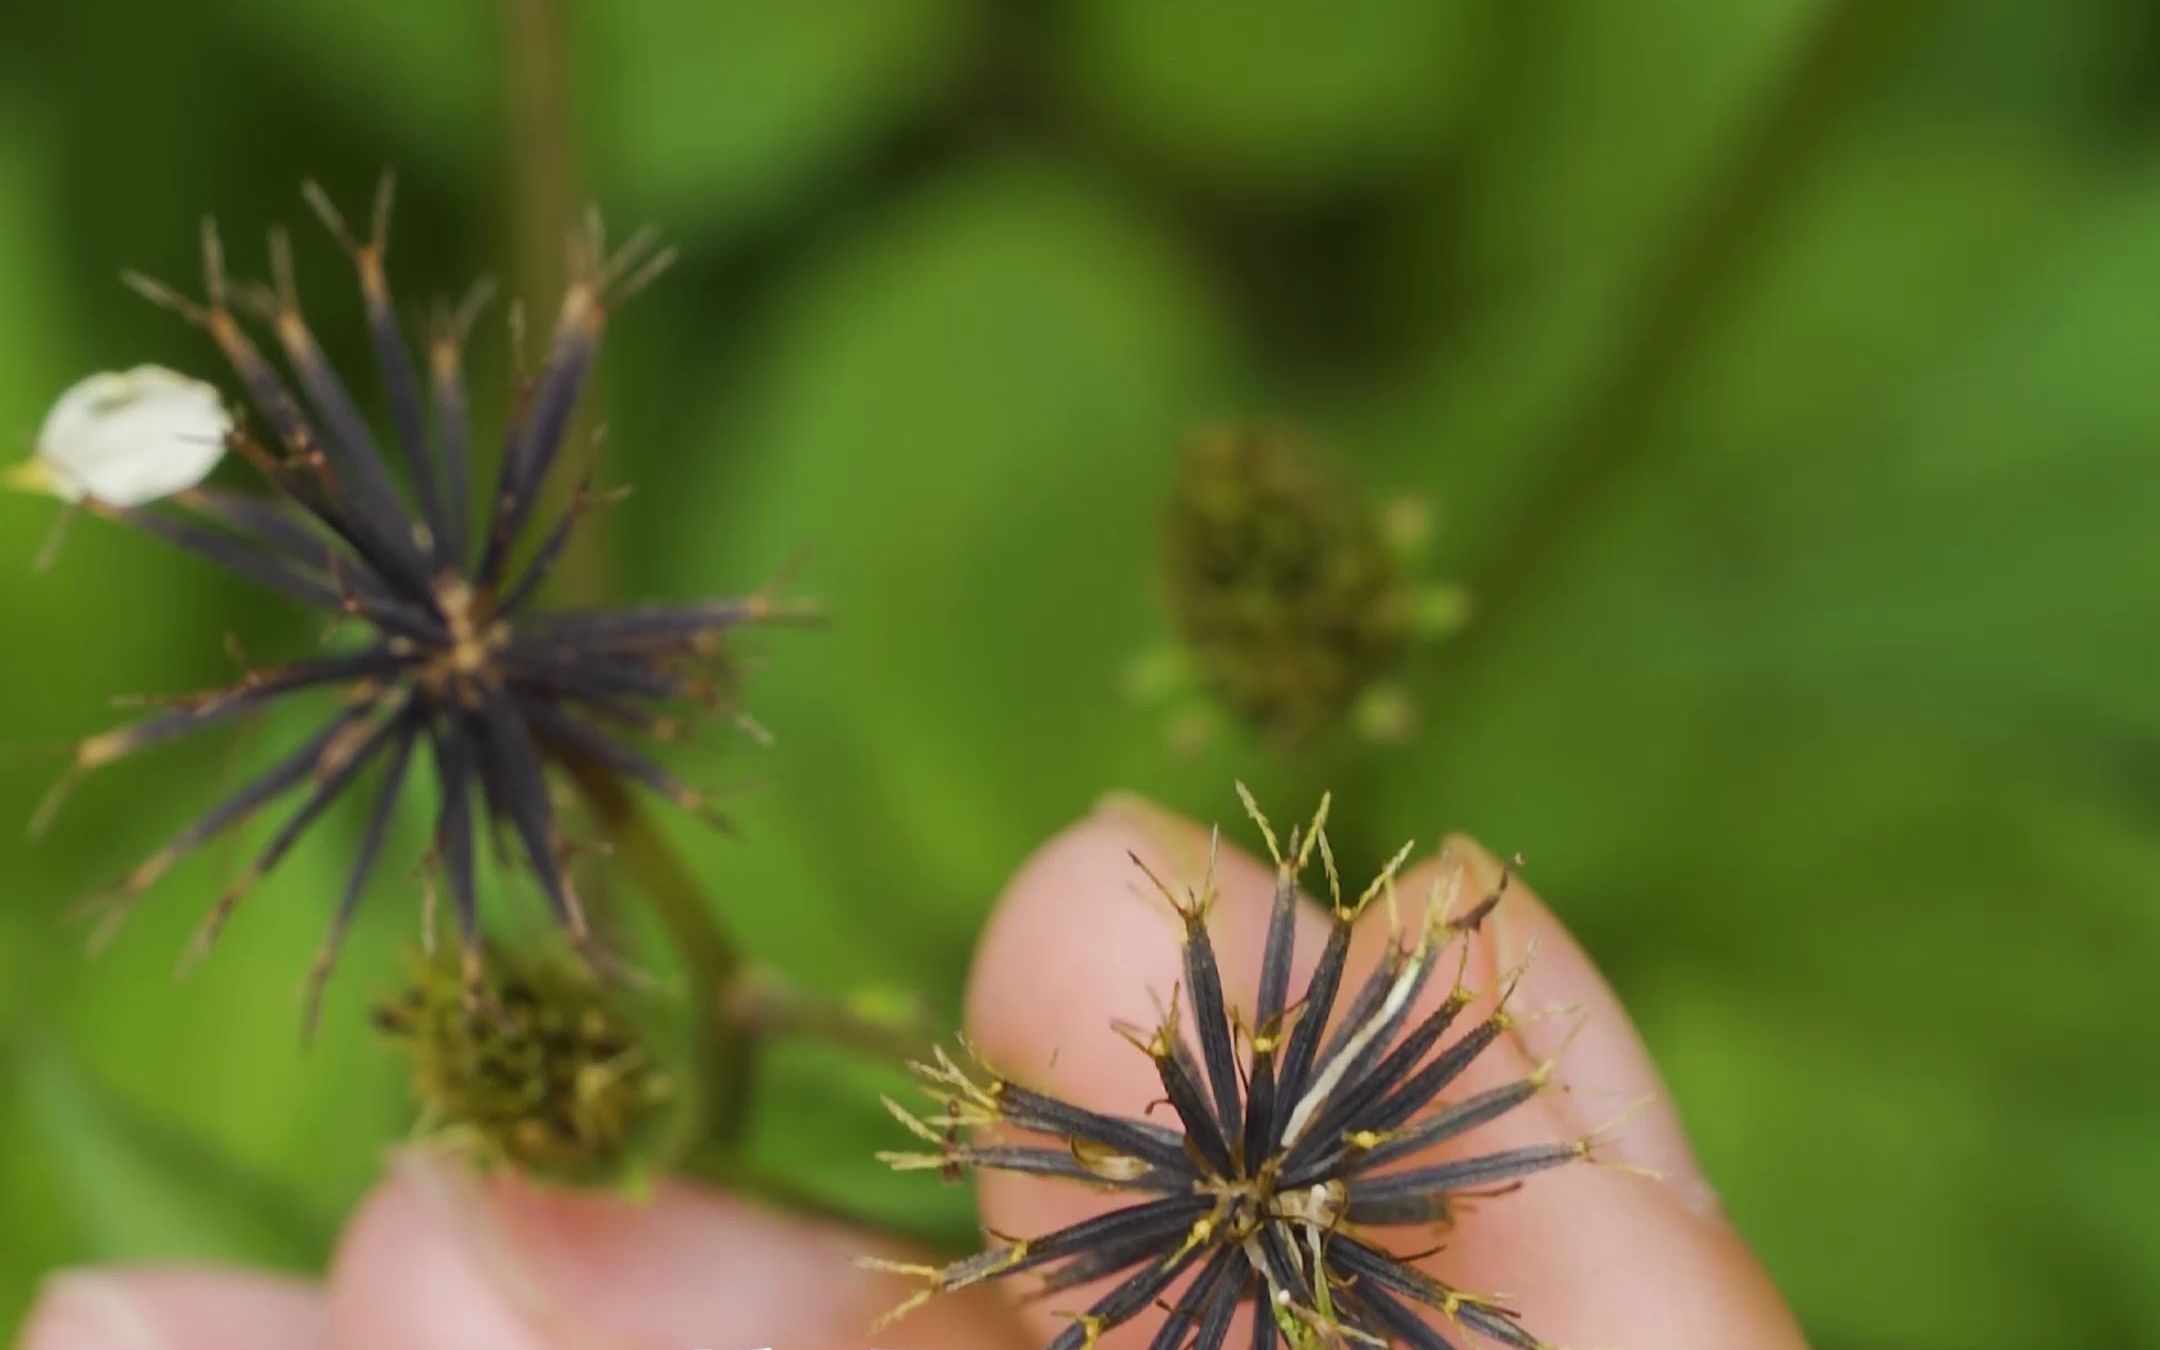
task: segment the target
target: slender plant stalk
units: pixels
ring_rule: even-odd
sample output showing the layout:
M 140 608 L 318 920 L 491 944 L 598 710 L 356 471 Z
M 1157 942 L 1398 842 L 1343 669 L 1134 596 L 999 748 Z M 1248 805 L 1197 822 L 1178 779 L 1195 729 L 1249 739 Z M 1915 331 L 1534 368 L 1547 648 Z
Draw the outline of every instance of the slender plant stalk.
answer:
M 1566 574 L 1593 520 L 1657 448 L 1656 419 L 1729 297 L 1757 260 L 1790 193 L 1799 183 L 1939 5 L 1939 0 L 1840 0 L 1818 20 L 1805 48 L 1675 232 L 1655 253 L 1635 289 L 1633 329 L 1616 340 L 1612 363 L 1594 379 L 1558 427 L 1552 446 L 1513 509 L 1500 513 L 1522 527 L 1502 532 L 1491 556 L 1466 568 L 1480 612 L 1475 640 L 1447 644 L 1435 657 L 1442 678 L 1461 682 L 1475 666 L 1508 647 L 1496 634 L 1520 617 L 1549 577 Z
M 739 947 L 712 908 L 698 879 L 626 786 L 610 774 L 582 761 L 573 768 L 579 788 L 616 857 L 663 925 L 691 982 L 693 1103 L 684 1132 L 684 1161 L 731 1153 L 744 1130 L 755 1051 L 750 1036 L 726 1011 L 743 966 Z M 513 252 L 517 294 L 542 295 L 560 288 L 564 245 L 578 225 L 580 178 L 575 140 L 569 41 L 570 12 L 561 0 L 502 0 Z M 556 575 L 572 601 L 605 594 L 608 553 L 596 519 L 578 534 Z M 574 431 L 565 459 L 578 457 L 584 439 Z
M 745 971 L 725 995 L 724 1015 L 751 1037 L 772 1040 L 798 1036 L 851 1050 L 867 1057 L 902 1064 L 918 1055 L 929 1038 L 922 1011 L 911 1008 L 895 1019 L 868 1015 L 846 1002 L 814 996 L 769 973 Z
M 700 884 L 633 794 L 616 776 L 581 762 L 573 770 L 578 786 L 614 847 L 615 856 L 660 919 L 684 966 L 693 1018 L 690 1055 L 694 1095 L 677 1161 L 700 1174 L 738 1186 L 747 1182 L 737 1158 L 763 1046 L 781 1038 L 803 1037 L 854 1050 L 871 1058 L 902 1062 L 920 1050 L 921 1028 L 871 1017 L 843 1003 L 814 997 L 773 976 L 750 971 L 734 938 L 713 912 Z
M 689 983 L 688 996 L 692 1014 L 690 1069 L 692 1099 L 677 1160 L 702 1174 L 732 1158 L 746 1125 L 758 1046 L 752 1028 L 730 1013 L 744 968 L 740 948 L 712 910 L 698 881 L 631 792 L 616 776 L 584 762 L 573 768 L 579 788 L 614 849 L 614 855 L 651 906 L 678 952 Z
M 564 278 L 566 244 L 581 227 L 584 207 L 575 124 L 571 50 L 571 10 L 560 0 L 502 0 L 505 102 L 509 139 L 509 243 L 513 266 L 512 296 L 537 297 L 559 294 Z M 564 599 L 575 604 L 593 603 L 605 594 L 608 512 L 592 512 L 571 540 L 556 582 Z M 544 517 L 556 511 L 595 459 L 591 416 L 582 414 L 566 438 L 563 472 L 550 478 L 540 512 Z M 595 372 L 596 394 L 586 408 L 606 405 L 606 372 Z M 527 343 L 544 340 L 544 331 L 528 334 Z
M 739 946 L 709 901 L 699 880 L 647 814 L 641 801 L 619 779 L 587 762 L 572 765 L 579 788 L 625 871 L 659 918 L 687 973 L 693 1017 L 692 1103 L 676 1163 L 704 1177 L 755 1193 L 769 1193 L 744 1171 L 739 1155 L 761 1046 L 772 1039 L 797 1035 L 849 1047 L 874 1058 L 899 1061 L 919 1047 L 916 1029 L 866 1016 L 845 1004 L 813 997 L 772 976 L 748 974 Z M 581 223 L 570 44 L 572 11 L 562 0 L 502 0 L 512 233 L 518 295 L 552 294 L 561 284 L 564 242 Z M 557 574 L 558 584 L 572 602 L 607 594 L 608 551 L 597 519 L 576 534 Z M 563 458 L 590 466 L 590 437 L 573 432 Z M 551 480 L 551 490 L 561 490 L 581 475 L 571 471 Z M 793 1209 L 818 1208 L 798 1196 L 775 1196 Z

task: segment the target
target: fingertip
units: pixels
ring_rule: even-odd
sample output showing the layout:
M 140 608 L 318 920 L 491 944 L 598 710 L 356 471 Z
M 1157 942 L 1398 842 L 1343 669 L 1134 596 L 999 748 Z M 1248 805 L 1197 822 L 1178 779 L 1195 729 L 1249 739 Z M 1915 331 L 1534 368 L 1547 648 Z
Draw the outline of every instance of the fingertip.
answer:
M 1052 838 L 1023 863 L 996 905 L 977 947 L 966 998 L 966 1021 L 971 1042 L 986 1055 L 1014 1072 L 1128 1088 L 1143 1079 L 1129 1071 L 1134 1057 L 1106 1029 L 1115 1018 L 1147 1024 L 1156 1015 L 1154 997 L 1167 994 L 1178 978 L 1176 917 L 1160 897 L 1140 890 L 1145 879 L 1134 857 L 1168 879 L 1186 876 L 1197 856 L 1174 822 L 1147 820 L 1126 803 L 1100 809 Z
M 1771 1350 L 1796 1350 L 1806 1344 L 1791 1312 L 1750 1248 L 1724 1219 L 1649 1052 L 1624 1007 L 1580 943 L 1530 886 L 1475 839 L 1457 833 L 1441 849 L 1463 866 L 1465 902 L 1506 889 L 1473 941 L 1469 962 L 1489 982 L 1517 979 L 1510 1004 L 1518 1019 L 1508 1038 L 1509 1071 L 1551 1061 L 1554 1091 L 1543 1096 L 1545 1126 L 1595 1142 L 1589 1161 L 1530 1179 L 1519 1191 L 1462 1212 L 1447 1250 L 1428 1263 L 1444 1278 L 1469 1289 L 1507 1289 L 1529 1329 L 1558 1344 L 1602 1343 L 1705 1347 L 1745 1344 Z M 1484 1139 L 1510 1132 L 1487 1127 Z
M 372 1192 L 350 1219 L 329 1271 L 327 1306 L 340 1345 L 405 1345 L 417 1350 L 455 1346 L 471 1350 L 523 1350 L 537 1343 L 527 1318 L 542 1314 L 541 1298 L 490 1227 L 464 1213 L 468 1203 L 443 1192 L 472 1184 L 448 1175 L 439 1162 L 408 1157 L 395 1164 L 391 1178 Z
M 1138 1114 L 1161 1094 L 1151 1063 L 1111 1030 L 1114 1022 L 1154 1026 L 1183 984 L 1182 921 L 1155 881 L 1179 893 L 1199 886 L 1213 864 L 1216 895 L 1207 924 L 1226 990 L 1238 1002 L 1257 979 L 1275 873 L 1239 847 L 1215 844 L 1211 831 L 1132 794 L 1116 793 L 1043 845 L 1020 866 L 991 914 L 973 960 L 966 1002 L 966 1023 L 971 1043 L 1002 1070 L 1097 1109 Z M 1300 958 L 1308 969 L 1326 922 L 1309 903 L 1298 912 Z
M 1160 1091 L 1151 1064 L 1110 1031 L 1114 1021 L 1151 1025 L 1180 980 L 1178 920 L 1161 897 L 1137 891 L 1136 855 L 1172 884 L 1198 873 L 1207 847 L 1179 822 L 1128 801 L 1111 801 L 1051 839 L 1024 863 L 1009 883 L 979 942 L 968 989 L 966 1019 L 971 1046 L 992 1064 L 1035 1088 L 1096 1110 L 1141 1116 Z M 1025 1236 L 1047 1234 L 1102 1210 L 1106 1200 L 1088 1189 L 993 1171 L 976 1178 L 983 1225 L 991 1232 Z M 1018 1310 L 1041 1341 L 1056 1333 L 1058 1319 L 1047 1309 L 1030 1306 Z
M 409 1159 L 367 1202 L 349 1230 L 333 1267 L 329 1303 L 340 1344 L 395 1345 L 413 1350 L 517 1350 L 585 1343 L 614 1347 L 861 1343 L 877 1318 L 909 1295 L 906 1281 L 857 1269 L 860 1257 L 906 1258 L 887 1243 L 826 1222 L 769 1212 L 751 1203 L 682 1182 L 662 1181 L 644 1202 L 609 1194 L 550 1190 L 507 1178 L 483 1181 L 440 1159 Z M 881 1346 L 983 1349 L 1004 1344 L 1005 1313 L 990 1299 L 943 1299 L 878 1337 Z
M 1576 1135 L 1597 1135 L 1602 1156 L 1661 1176 L 1684 1206 L 1706 1213 L 1718 1212 L 1717 1197 L 1694 1154 L 1675 1104 L 1632 1018 L 1582 945 L 1522 877 L 1471 836 L 1454 833 L 1442 846 L 1463 862 L 1470 896 L 1505 892 L 1479 934 L 1483 962 L 1494 972 L 1521 971 L 1511 1006 L 1520 1018 L 1512 1034 L 1528 1063 L 1553 1062 L 1555 1112 Z
M 1152 1062 L 1111 1030 L 1115 1021 L 1153 1027 L 1182 984 L 1182 921 L 1134 860 L 1174 889 L 1199 884 L 1209 864 L 1212 832 L 1136 797 L 1116 793 L 1044 845 L 1019 868 L 996 907 L 978 947 L 967 994 L 967 1022 L 971 1043 L 997 1070 L 1090 1110 L 1145 1118 L 1162 1090 Z M 1208 924 L 1227 988 L 1244 992 L 1256 979 L 1274 873 L 1243 852 L 1224 845 L 1215 861 L 1218 896 Z M 1118 1198 L 1066 1183 L 990 1171 L 977 1179 L 984 1226 L 998 1233 L 1039 1236 L 1121 1203 Z M 1064 1325 L 1050 1309 L 1030 1305 L 1023 1315 L 1044 1340 Z M 1075 1290 L 1069 1306 L 1085 1306 L 1087 1290 Z
M 223 1269 L 136 1267 L 62 1271 L 46 1281 L 17 1342 L 21 1350 L 227 1350 L 233 1346 L 276 1346 L 283 1350 L 314 1350 L 331 1345 L 330 1326 L 321 1294 L 313 1285 L 295 1278 Z
M 1658 1346 L 1671 1350 L 1720 1350 L 1741 1344 L 1757 1350 L 1804 1350 L 1805 1339 L 1782 1296 L 1748 1246 L 1721 1219 L 1692 1210 L 1654 1178 L 1593 1165 L 1579 1165 L 1531 1179 L 1521 1190 L 1460 1214 L 1445 1251 L 1421 1263 L 1457 1287 L 1480 1292 L 1504 1291 L 1525 1329 L 1556 1345 Z
M 1802 1343 L 1786 1308 L 1749 1250 L 1695 1193 L 1700 1175 L 1634 1027 L 1581 948 L 1529 889 L 1517 882 L 1464 948 L 1465 984 L 1489 1010 L 1496 988 L 1534 942 L 1539 951 L 1514 988 L 1515 1027 L 1464 1073 L 1456 1091 L 1470 1094 L 1520 1077 L 1556 1050 L 1574 1019 L 1584 1027 L 1554 1072 L 1555 1093 L 1440 1150 L 1478 1151 L 1590 1135 L 1629 1099 L 1655 1092 L 1653 1104 L 1603 1137 L 1598 1155 L 1622 1166 L 1576 1165 L 1534 1178 L 1520 1193 L 1468 1211 L 1433 1269 L 1462 1288 L 1518 1292 L 1528 1328 L 1558 1343 L 1794 1347 Z M 1182 981 L 1179 920 L 1163 898 L 1136 886 L 1135 854 L 1170 886 L 1196 880 L 1207 861 L 1209 832 L 1144 802 L 1120 795 L 1046 844 L 1017 873 L 993 915 L 977 955 L 968 1003 L 972 1041 L 1000 1071 L 1092 1110 L 1141 1116 L 1162 1092 L 1151 1063 L 1106 1029 L 1114 1019 L 1150 1025 Z M 1219 900 L 1209 926 L 1233 1005 L 1255 982 L 1273 871 L 1227 847 L 1218 864 Z M 986 1227 L 1021 1237 L 1047 1233 L 1120 1203 L 1116 1198 L 1053 1181 L 990 1172 L 978 1179 Z M 1404 930 L 1414 930 L 1432 882 L 1461 866 L 1458 918 L 1501 884 L 1503 866 L 1476 842 L 1459 837 L 1402 879 Z M 1352 939 L 1345 989 L 1375 967 L 1390 940 L 1390 924 L 1366 921 Z M 1327 920 L 1310 905 L 1301 910 L 1293 988 L 1303 988 Z M 1026 1311 L 1037 1334 L 1051 1334 L 1063 1324 L 1042 1307 Z M 1420 1013 L 1448 997 L 1444 980 L 1427 988 Z M 1570 1019 L 1539 1016 L 1541 1008 L 1573 1007 Z M 1647 1179 L 1635 1167 L 1660 1168 L 1667 1180 Z M 1086 1306 L 1087 1290 L 1072 1290 L 1069 1306 Z

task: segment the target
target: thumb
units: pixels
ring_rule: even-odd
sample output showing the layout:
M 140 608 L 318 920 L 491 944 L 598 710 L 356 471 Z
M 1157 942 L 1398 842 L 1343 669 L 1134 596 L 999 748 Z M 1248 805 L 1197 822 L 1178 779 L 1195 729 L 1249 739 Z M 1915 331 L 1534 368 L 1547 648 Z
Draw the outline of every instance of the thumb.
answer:
M 1790 1311 L 1749 1247 L 1727 1222 L 1693 1152 L 1668 1093 L 1633 1022 L 1583 949 L 1538 897 L 1515 878 L 1470 959 L 1494 972 L 1524 965 L 1514 1000 L 1525 1021 L 1493 1049 L 1495 1076 L 1518 1076 L 1555 1055 L 1554 1091 L 1539 1100 L 1549 1120 L 1531 1125 L 1551 1137 L 1599 1137 L 1597 1156 L 1617 1166 L 1570 1167 L 1465 1217 L 1449 1251 L 1434 1262 L 1454 1284 L 1505 1291 L 1539 1335 L 1570 1346 L 1757 1347 L 1761 1350 L 1799 1350 L 1806 1343 Z M 1500 879 L 1501 865 L 1476 842 L 1458 836 L 1448 843 L 1467 866 L 1469 894 L 1484 894 Z M 1539 1009 L 1568 1009 L 1568 1017 L 1537 1017 Z
M 1477 935 L 1466 980 L 1485 989 L 1534 941 L 1538 950 L 1511 1007 L 1577 1007 L 1583 1029 L 1559 1060 L 1551 1092 L 1480 1134 L 1475 1151 L 1589 1135 L 1634 1098 L 1655 1094 L 1652 1104 L 1600 1136 L 1599 1156 L 1623 1166 L 1573 1166 L 1542 1174 L 1516 1193 L 1472 1209 L 1436 1238 L 1447 1247 L 1424 1264 L 1455 1287 L 1504 1295 L 1525 1326 L 1549 1342 L 1610 1350 L 1794 1350 L 1805 1345 L 1795 1322 L 1751 1252 L 1719 1214 L 1638 1035 L 1588 958 L 1536 896 L 1515 884 L 1500 909 L 1509 918 Z M 1134 893 L 1134 854 L 1172 884 L 1197 876 L 1209 849 L 1204 830 L 1132 798 L 1119 796 L 1045 846 L 1009 885 L 977 954 L 970 998 L 970 1031 L 993 1060 L 1076 1105 L 1136 1115 L 1159 1093 L 1136 1058 L 1106 1033 L 1111 1019 L 1143 1020 L 1179 981 L 1175 925 L 1156 903 Z M 1269 870 L 1226 848 L 1217 875 L 1221 894 L 1209 921 L 1225 987 L 1245 1012 L 1258 979 L 1270 893 Z M 1035 1235 L 1119 1205 L 1118 1199 L 1041 1178 L 995 1174 L 981 1178 L 986 1227 L 1018 1236 Z M 1561 1019 L 1526 1018 L 1526 1025 L 1481 1056 L 1467 1093 L 1524 1075 L 1556 1050 L 1568 1027 Z M 1500 868 L 1481 848 L 1457 840 L 1471 895 L 1497 884 Z M 1344 988 L 1356 988 L 1380 953 L 1377 928 L 1354 943 Z M 1324 923 L 1316 908 L 1300 918 L 1297 966 L 1306 971 Z M 1039 1307 L 1028 1310 L 1039 1335 L 1059 1325 Z M 1409 877 L 1402 893 L 1420 895 L 1420 878 Z

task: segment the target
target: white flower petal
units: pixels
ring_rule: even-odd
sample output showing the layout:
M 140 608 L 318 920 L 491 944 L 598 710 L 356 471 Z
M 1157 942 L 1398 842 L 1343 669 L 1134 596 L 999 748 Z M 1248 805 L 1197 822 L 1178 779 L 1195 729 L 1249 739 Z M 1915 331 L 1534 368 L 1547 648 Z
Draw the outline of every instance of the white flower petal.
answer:
M 129 371 L 96 374 L 67 389 L 50 411 L 37 439 L 36 464 L 43 474 L 17 472 L 15 481 L 37 483 L 67 501 L 91 498 L 115 507 L 135 507 L 192 487 L 208 476 L 224 454 L 232 422 L 215 387 L 157 366 L 141 366 Z

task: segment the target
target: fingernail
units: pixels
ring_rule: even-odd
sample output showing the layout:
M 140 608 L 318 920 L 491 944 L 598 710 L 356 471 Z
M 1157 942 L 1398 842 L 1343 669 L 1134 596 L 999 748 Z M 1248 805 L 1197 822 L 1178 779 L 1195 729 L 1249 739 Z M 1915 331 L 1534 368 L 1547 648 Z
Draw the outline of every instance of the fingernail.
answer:
M 472 1275 L 496 1301 L 507 1320 L 531 1332 L 531 1343 L 572 1350 L 598 1350 L 610 1342 L 578 1326 L 564 1311 L 523 1251 L 486 1186 L 463 1164 L 436 1151 L 420 1148 L 400 1153 L 391 1166 L 431 1211 L 438 1227 L 465 1256 Z
M 1163 881 L 1173 887 L 1198 886 L 1209 868 L 1211 857 L 1217 846 L 1217 831 L 1137 793 L 1117 789 L 1098 798 L 1089 822 L 1118 829 L 1138 838 L 1144 845 L 1134 850 L 1146 857 Z
M 22 1350 L 166 1350 L 168 1343 L 130 1293 L 125 1281 L 93 1272 L 61 1272 L 48 1280 L 22 1340 Z
M 1082 831 L 1067 832 L 1087 835 L 1099 841 L 1107 832 L 1120 851 L 1137 855 L 1160 882 L 1176 893 L 1200 886 L 1209 872 L 1215 832 L 1134 792 L 1118 790 L 1099 798 Z M 1163 902 L 1146 876 L 1121 857 L 1111 875 L 1127 874 L 1131 883 L 1127 893 L 1137 898 L 1172 931 L 1179 925 L 1174 908 Z
M 1137 833 L 1153 844 L 1169 860 L 1182 865 L 1203 866 L 1206 860 L 1210 834 L 1201 826 L 1137 793 L 1116 789 L 1100 797 L 1090 814 L 1093 820 L 1123 827 Z
M 1697 1160 L 1671 1096 L 1631 1018 L 1585 951 L 1539 898 L 1517 879 L 1486 923 L 1497 969 L 1524 968 L 1511 1005 L 1521 1017 L 1512 1034 L 1530 1063 L 1555 1059 L 1556 1092 L 1548 1099 L 1555 1114 L 1579 1136 L 1597 1138 L 1597 1157 L 1654 1175 L 1683 1208 L 1700 1215 L 1722 1215 L 1721 1203 Z M 1476 842 L 1457 837 L 1448 842 L 1467 859 L 1473 885 L 1491 885 L 1498 881 L 1499 864 Z

